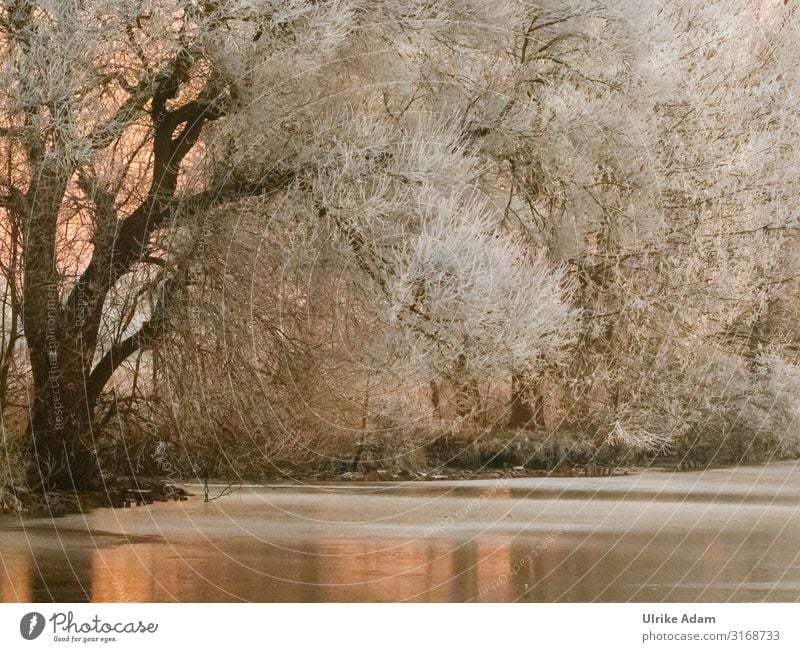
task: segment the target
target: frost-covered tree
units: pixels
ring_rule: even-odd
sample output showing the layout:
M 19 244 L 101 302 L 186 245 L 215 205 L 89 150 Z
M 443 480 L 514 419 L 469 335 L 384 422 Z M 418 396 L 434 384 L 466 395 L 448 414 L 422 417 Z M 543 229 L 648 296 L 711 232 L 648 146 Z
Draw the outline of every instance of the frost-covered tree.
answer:
M 541 221 L 531 229 L 557 260 L 571 260 L 580 289 L 575 295 L 583 312 L 583 326 L 573 365 L 565 371 L 562 419 L 573 426 L 601 434 L 625 432 L 660 449 L 666 444 L 721 437 L 748 421 L 748 402 L 759 386 L 763 352 L 779 353 L 786 364 L 793 363 L 797 334 L 789 320 L 787 284 L 797 268 L 796 215 L 792 209 L 798 156 L 795 93 L 798 86 L 796 41 L 798 16 L 792 4 L 765 2 L 674 2 L 658 6 L 620 1 L 580 22 L 556 78 L 543 86 L 534 110 L 537 140 L 519 152 L 519 192 L 536 206 Z
M 178 259 L 187 252 L 163 249 L 163 232 L 211 208 L 245 197 L 279 192 L 295 179 L 308 161 L 300 161 L 298 143 L 281 136 L 300 108 L 322 94 L 313 81 L 358 25 L 356 3 L 262 2 L 87 2 L 11 0 L 0 9 L 0 131 L 4 156 L 0 200 L 5 216 L 21 234 L 22 268 L 22 317 L 33 385 L 28 432 L 36 484 L 62 488 L 88 486 L 97 476 L 98 434 L 92 429 L 98 395 L 122 362 L 161 333 L 171 296 L 185 284 Z M 213 123 L 221 123 L 212 148 L 208 136 Z M 301 85 L 294 82 L 299 65 L 307 77 Z
M 701 432 L 757 422 L 779 379 L 792 380 L 795 311 L 788 287 L 797 267 L 793 207 L 797 165 L 797 13 L 793 4 L 749 0 L 647 4 L 631 0 L 548 2 L 313 0 L 86 0 L 6 0 L 0 9 L 0 213 L 9 244 L 2 249 L 5 299 L 1 382 L 21 369 L 17 333 L 22 329 L 30 368 L 28 445 L 32 484 L 45 487 L 86 487 L 98 478 L 106 425 L 120 407 L 100 415 L 107 389 L 137 386 L 142 351 L 184 340 L 237 367 L 229 385 L 201 380 L 197 365 L 221 375 L 225 369 L 198 354 L 171 358 L 168 378 L 186 378 L 181 395 L 212 388 L 218 402 L 258 412 L 260 400 L 225 401 L 256 381 L 304 378 L 304 391 L 321 396 L 320 378 L 357 406 L 359 386 L 402 369 L 412 385 L 433 390 L 442 379 L 456 386 L 460 415 L 474 411 L 480 381 L 503 375 L 512 392 L 513 423 L 541 425 L 546 387 L 553 389 L 548 419 L 643 449 L 690 441 Z M 216 303 L 247 260 L 254 293 L 194 314 L 186 309 L 210 286 Z M 362 326 L 363 346 L 346 360 L 330 327 L 342 313 Z M 308 294 L 316 282 L 327 291 L 318 301 Z M 157 377 L 161 351 L 147 360 Z M 242 344 L 249 327 L 257 347 Z M 273 338 L 259 341 L 254 324 Z

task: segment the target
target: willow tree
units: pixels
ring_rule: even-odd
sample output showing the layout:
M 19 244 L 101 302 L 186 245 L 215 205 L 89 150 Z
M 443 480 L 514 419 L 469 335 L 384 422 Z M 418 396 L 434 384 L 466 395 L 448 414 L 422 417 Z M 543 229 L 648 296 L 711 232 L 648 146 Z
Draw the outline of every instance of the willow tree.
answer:
M 283 130 L 291 109 L 314 95 L 313 85 L 294 90 L 289 79 L 298 62 L 321 64 L 334 54 L 356 22 L 350 3 L 265 2 L 253 3 L 138 2 L 121 0 L 92 2 L 10 0 L 0 9 L 0 151 L 3 155 L 0 206 L 21 237 L 21 315 L 33 381 L 28 430 L 32 463 L 31 482 L 36 486 L 62 488 L 90 486 L 98 476 L 93 420 L 98 396 L 121 363 L 135 351 L 147 346 L 164 326 L 170 297 L 182 287 L 180 260 L 192 251 L 163 245 L 162 231 L 203 211 L 244 197 L 278 192 L 295 178 L 301 164 L 265 147 L 251 158 L 247 152 Z M 205 139 L 209 125 L 226 120 L 228 131 L 217 133 L 217 146 L 225 151 L 224 166 Z
M 408 196 L 423 177 L 438 180 L 437 198 L 451 223 L 465 208 L 467 221 L 479 205 L 462 189 L 479 184 L 475 153 L 463 148 L 475 131 L 469 118 L 472 81 L 452 78 L 451 67 L 476 66 L 474 82 L 488 75 L 497 52 L 486 26 L 506 34 L 540 10 L 525 3 L 454 3 L 282 0 L 197 2 L 192 0 L 7 0 L 0 11 L 0 212 L 19 237 L 20 268 L 11 271 L 20 293 L 19 309 L 30 366 L 31 394 L 27 432 L 31 485 L 45 488 L 87 488 L 98 480 L 101 439 L 96 422 L 98 399 L 120 366 L 134 353 L 151 346 L 170 325 L 170 307 L 190 284 L 195 261 L 203 255 L 208 219 L 235 220 L 239 210 L 270 211 L 268 197 L 291 196 L 301 220 L 331 219 L 382 297 L 398 303 L 416 338 L 426 326 L 403 295 L 405 277 L 394 283 L 391 270 L 380 270 L 380 251 L 365 239 L 382 235 L 355 220 L 359 206 L 380 202 L 382 184 L 392 182 Z M 371 160 L 343 145 L 365 134 L 360 116 L 393 126 L 420 95 L 430 103 L 444 87 L 463 89 L 440 97 L 435 112 L 465 118 L 452 132 L 450 159 L 469 158 L 447 191 L 433 161 L 422 161 L 412 176 L 392 165 L 403 158 L 390 152 Z M 518 263 L 548 282 L 548 298 L 558 299 L 558 273 L 551 277 L 537 257 L 521 252 Z M 541 320 L 517 331 L 504 359 L 530 359 L 519 338 L 537 336 Z M 424 249 L 408 249 L 393 265 L 398 275 L 424 263 Z M 525 291 L 505 288 L 517 320 L 525 315 Z M 476 242 L 501 247 L 504 240 L 469 228 Z M 410 211 L 405 224 L 420 233 L 421 212 Z M 240 202 L 256 197 L 268 199 L 254 208 Z M 450 365 L 460 358 L 451 350 Z

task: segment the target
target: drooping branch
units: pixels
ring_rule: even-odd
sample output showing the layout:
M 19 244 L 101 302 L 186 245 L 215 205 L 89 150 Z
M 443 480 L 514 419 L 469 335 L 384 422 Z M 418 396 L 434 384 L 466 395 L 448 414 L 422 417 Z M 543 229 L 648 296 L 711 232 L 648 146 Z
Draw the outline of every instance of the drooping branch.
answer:
M 162 332 L 165 327 L 170 298 L 183 289 L 182 282 L 176 279 L 184 277 L 179 274 L 164 283 L 161 296 L 154 310 L 154 316 L 143 324 L 138 331 L 115 344 L 109 349 L 91 371 L 86 388 L 87 399 L 91 405 L 98 397 L 116 369 L 132 354 L 151 344 Z M 261 180 L 249 182 L 229 182 L 216 189 L 198 193 L 184 200 L 175 200 L 163 208 L 163 214 L 157 218 L 161 221 L 179 210 L 186 215 L 210 209 L 227 202 L 250 197 L 269 195 L 286 187 L 294 177 L 294 172 L 281 170 L 264 176 Z M 138 261 L 151 263 L 164 267 L 166 263 L 163 259 L 140 254 Z
M 87 400 L 92 404 L 94 403 L 113 374 L 122 363 L 135 352 L 148 346 L 156 337 L 159 333 L 162 323 L 160 319 L 149 319 L 137 331 L 111 347 L 100 360 L 92 371 L 86 384 L 86 390 Z

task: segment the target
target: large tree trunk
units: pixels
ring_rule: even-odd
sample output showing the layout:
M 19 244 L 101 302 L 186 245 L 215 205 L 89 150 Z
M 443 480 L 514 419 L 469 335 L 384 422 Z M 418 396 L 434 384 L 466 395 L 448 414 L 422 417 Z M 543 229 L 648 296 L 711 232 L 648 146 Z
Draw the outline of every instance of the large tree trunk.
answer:
M 33 489 L 56 490 L 85 489 L 93 486 L 98 476 L 91 433 L 91 420 L 96 396 L 90 396 L 85 359 L 87 355 L 69 334 L 55 281 L 41 285 L 34 280 L 47 274 L 32 262 L 26 270 L 24 325 L 32 373 L 33 394 L 27 431 L 28 448 L 30 453 L 28 474 L 29 484 Z M 45 289 L 36 293 L 36 287 Z
M 89 413 L 81 391 L 76 391 L 75 378 L 70 378 L 65 374 L 59 375 L 47 360 L 38 359 L 32 362 L 35 390 L 27 432 L 28 443 L 30 448 L 28 480 L 32 489 L 51 490 L 82 490 L 94 487 L 99 479 L 99 469 L 92 441 Z
M 83 483 L 87 470 L 86 454 L 77 443 L 75 433 L 79 429 L 80 415 L 77 410 L 82 367 L 74 365 L 74 356 L 66 345 L 65 316 L 59 293 L 60 278 L 56 264 L 58 251 L 56 244 L 58 215 L 69 177 L 69 171 L 56 163 L 39 162 L 40 166 L 26 194 L 26 210 L 21 216 L 24 227 L 24 276 L 22 310 L 23 326 L 31 364 L 33 391 L 27 436 L 30 453 L 28 475 L 32 488 L 67 489 Z

